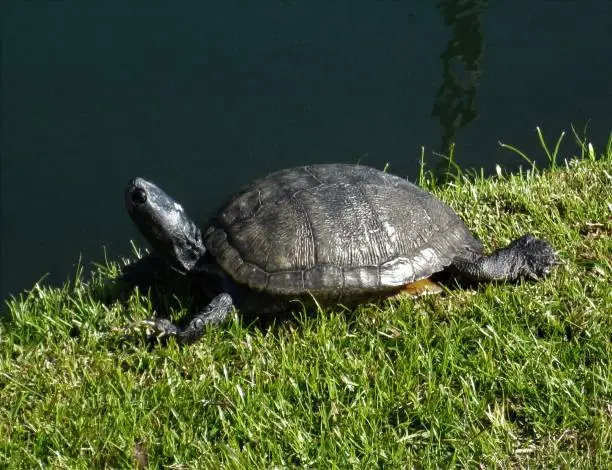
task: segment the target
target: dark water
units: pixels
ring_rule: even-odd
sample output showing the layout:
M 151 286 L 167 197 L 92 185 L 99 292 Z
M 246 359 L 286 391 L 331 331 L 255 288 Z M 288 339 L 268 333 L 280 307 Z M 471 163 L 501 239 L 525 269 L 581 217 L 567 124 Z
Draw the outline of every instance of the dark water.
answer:
M 194 213 L 207 213 L 241 185 L 280 167 L 317 162 L 362 162 L 379 168 L 390 162 L 392 172 L 415 179 L 422 144 L 429 150 L 442 151 L 446 142 L 456 141 L 459 164 L 490 169 L 497 163 L 512 169 L 521 162 L 515 155 L 499 149 L 498 140 L 515 144 L 540 159 L 534 128 L 539 124 L 551 140 L 573 123 L 580 129 L 589 121 L 589 136 L 601 149 L 612 126 L 612 1 L 581 1 L 495 2 L 477 1 L 409 2 L 261 2 L 202 2 L 198 5 L 147 6 L 145 2 L 18 2 L 2 14 L 2 239 L 1 298 L 29 287 L 46 272 L 47 282 L 56 283 L 70 276 L 80 253 L 86 263 L 102 259 L 105 246 L 111 259 L 130 252 L 129 240 L 137 236 L 123 208 L 122 190 L 129 177 L 137 174 L 153 179 L 178 198 Z

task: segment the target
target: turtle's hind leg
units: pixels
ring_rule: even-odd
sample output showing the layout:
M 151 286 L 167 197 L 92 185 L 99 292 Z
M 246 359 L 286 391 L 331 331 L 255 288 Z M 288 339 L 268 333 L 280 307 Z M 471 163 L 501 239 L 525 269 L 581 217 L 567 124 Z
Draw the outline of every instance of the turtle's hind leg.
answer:
M 460 276 L 475 281 L 516 281 L 522 278 L 537 279 L 549 273 L 553 266 L 559 262 L 551 245 L 547 242 L 532 235 L 524 235 L 507 246 L 498 250 L 487 256 L 473 252 L 467 256 L 458 257 L 453 261 L 452 265 Z
M 180 343 L 192 343 L 200 339 L 203 334 L 205 327 L 220 325 L 228 318 L 233 306 L 233 301 L 229 294 L 224 293 L 216 296 L 203 310 L 193 317 L 185 327 L 181 328 L 174 324 L 169 320 L 165 318 L 159 318 L 145 321 L 145 323 L 154 329 L 158 338 L 174 336 Z

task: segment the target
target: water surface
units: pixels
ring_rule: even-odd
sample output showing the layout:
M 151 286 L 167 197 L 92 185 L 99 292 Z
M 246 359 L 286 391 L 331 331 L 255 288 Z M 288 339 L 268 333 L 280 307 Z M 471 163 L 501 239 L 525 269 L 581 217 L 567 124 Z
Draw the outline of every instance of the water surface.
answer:
M 110 259 L 130 252 L 129 239 L 139 239 L 123 207 L 123 187 L 130 177 L 140 174 L 157 182 L 179 199 L 194 214 L 207 214 L 232 192 L 254 178 L 283 167 L 318 162 L 361 162 L 381 169 L 388 162 L 391 171 L 415 180 L 422 145 L 430 151 L 443 151 L 446 144 L 455 140 L 458 163 L 491 171 L 496 163 L 514 170 L 522 162 L 514 155 L 497 147 L 499 139 L 520 147 L 540 160 L 534 128 L 539 124 L 551 140 L 573 123 L 581 129 L 589 122 L 589 136 L 601 149 L 611 127 L 612 2 L 595 0 L 587 2 L 505 2 L 465 1 L 422 2 L 325 2 L 277 2 L 270 5 L 223 2 L 155 7 L 138 2 L 17 2 L 2 17 L 2 245 L 0 297 L 28 288 L 47 272 L 46 282 L 57 283 L 70 276 L 80 255 L 85 263 L 103 259 L 105 246 Z

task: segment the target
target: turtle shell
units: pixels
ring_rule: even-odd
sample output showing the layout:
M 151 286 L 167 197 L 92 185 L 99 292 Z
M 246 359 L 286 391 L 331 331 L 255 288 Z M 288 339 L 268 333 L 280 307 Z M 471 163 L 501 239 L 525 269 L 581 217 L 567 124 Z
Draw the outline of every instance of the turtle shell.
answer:
M 276 295 L 303 295 L 307 293 L 324 298 L 358 294 L 364 295 L 393 290 L 442 270 L 452 262 L 455 256 L 469 250 L 482 251 L 482 246 L 452 209 L 427 192 L 399 177 L 364 166 L 339 164 L 323 164 L 287 169 L 273 173 L 248 185 L 238 192 L 218 214 L 204 234 L 204 243 L 218 264 L 233 280 L 250 288 Z

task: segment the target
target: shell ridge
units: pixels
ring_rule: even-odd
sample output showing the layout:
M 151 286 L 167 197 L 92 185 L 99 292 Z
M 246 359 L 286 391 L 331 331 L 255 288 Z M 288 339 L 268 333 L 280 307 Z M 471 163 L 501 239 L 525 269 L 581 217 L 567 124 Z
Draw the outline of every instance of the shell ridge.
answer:
M 377 241 L 380 247 L 382 256 L 379 258 L 386 258 L 390 256 L 388 248 L 391 246 L 392 242 L 383 224 L 380 219 L 380 214 L 377 210 L 360 184 L 356 184 L 355 187 L 367 205 L 371 215 L 371 217 L 377 229 L 373 238 Z M 395 252 L 398 250 L 392 250 Z
M 306 173 L 321 185 L 323 185 L 323 181 L 322 181 L 311 171 L 311 167 L 309 166 L 302 167 Z
M 301 210 L 304 215 L 306 222 L 307 232 L 308 230 L 310 244 L 312 248 L 312 265 L 316 267 L 318 260 L 318 253 L 316 241 L 315 236 L 314 227 L 312 221 L 308 212 L 301 200 L 296 196 L 299 191 L 291 197 L 291 199 L 299 210 Z M 305 254 L 306 261 L 308 261 L 308 253 Z

